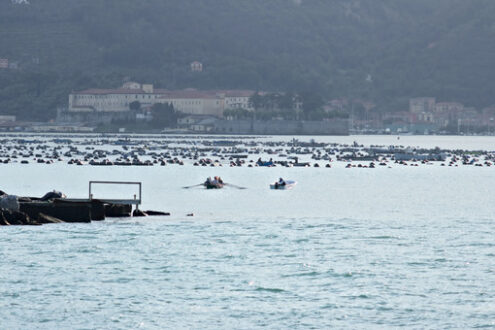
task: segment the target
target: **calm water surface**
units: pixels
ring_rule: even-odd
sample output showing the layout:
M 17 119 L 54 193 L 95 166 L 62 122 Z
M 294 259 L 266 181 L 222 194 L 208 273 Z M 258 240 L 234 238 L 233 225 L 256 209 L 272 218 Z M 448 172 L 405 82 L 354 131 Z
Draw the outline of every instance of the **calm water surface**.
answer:
M 112 167 L 68 166 L 61 163 L 49 165 L 1 165 L 2 190 L 15 194 L 39 196 L 52 189 L 60 189 L 71 197 L 86 197 L 88 180 L 134 180 L 143 182 L 143 208 L 170 211 L 173 216 L 125 220 L 117 219 L 87 224 L 61 224 L 36 227 L 3 227 L 0 232 L 0 329 L 135 329 L 189 328 L 204 329 L 233 328 L 238 329 L 267 328 L 456 328 L 495 327 L 495 315 L 494 168 L 422 166 L 367 169 L 320 168 L 209 168 L 188 166 L 146 167 Z M 221 175 L 226 181 L 249 188 L 243 191 L 232 188 L 215 191 L 180 188 L 201 182 L 205 176 Z M 281 176 L 299 181 L 292 191 L 270 191 L 267 185 Z M 112 188 L 101 188 L 95 193 L 101 196 L 126 197 L 134 192 Z

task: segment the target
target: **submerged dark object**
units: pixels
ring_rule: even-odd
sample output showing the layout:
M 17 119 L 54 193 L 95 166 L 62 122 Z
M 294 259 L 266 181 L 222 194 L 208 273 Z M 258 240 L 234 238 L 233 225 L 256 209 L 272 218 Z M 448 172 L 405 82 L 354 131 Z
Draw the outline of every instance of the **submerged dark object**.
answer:
M 151 210 L 148 210 L 143 212 L 150 216 L 170 216 L 170 213 L 168 212 L 155 211 Z
M 133 217 L 137 217 L 154 216 L 170 216 L 170 213 L 167 212 L 153 211 L 152 210 L 142 211 L 138 209 L 137 209 L 132 212 Z

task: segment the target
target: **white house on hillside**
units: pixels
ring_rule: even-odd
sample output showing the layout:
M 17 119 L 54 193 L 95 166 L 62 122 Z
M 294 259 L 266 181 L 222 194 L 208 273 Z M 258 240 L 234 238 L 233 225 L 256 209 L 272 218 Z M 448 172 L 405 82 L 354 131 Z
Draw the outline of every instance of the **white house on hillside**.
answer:
M 173 91 L 162 89 L 156 89 L 150 84 L 141 84 L 133 82 L 127 82 L 121 88 L 115 89 L 90 89 L 76 92 L 72 92 L 69 96 L 69 100 L 68 113 L 123 113 L 130 112 L 130 104 L 138 100 L 142 108 L 149 107 L 157 103 L 168 103 L 173 105 L 176 110 L 186 114 L 197 115 L 207 115 L 211 116 L 222 117 L 225 109 L 240 109 L 253 110 L 249 103 L 249 98 L 255 92 L 246 90 L 224 90 L 202 91 L 191 89 Z

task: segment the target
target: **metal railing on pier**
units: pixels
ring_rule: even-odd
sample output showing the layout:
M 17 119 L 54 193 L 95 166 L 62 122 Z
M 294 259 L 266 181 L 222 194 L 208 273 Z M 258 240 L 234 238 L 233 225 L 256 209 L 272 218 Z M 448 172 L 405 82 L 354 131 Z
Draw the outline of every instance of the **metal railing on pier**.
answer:
M 93 195 L 93 185 L 99 184 L 114 185 L 138 185 L 138 195 L 134 194 L 133 199 L 112 199 L 96 198 L 103 202 L 115 204 L 132 205 L 136 205 L 136 209 L 142 202 L 142 182 L 114 181 L 89 181 L 89 200 L 95 199 Z

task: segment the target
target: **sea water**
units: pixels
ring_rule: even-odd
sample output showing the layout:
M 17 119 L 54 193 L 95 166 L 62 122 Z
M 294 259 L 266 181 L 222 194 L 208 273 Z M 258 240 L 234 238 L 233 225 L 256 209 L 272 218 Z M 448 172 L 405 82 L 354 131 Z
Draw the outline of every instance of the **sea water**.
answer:
M 404 166 L 347 169 L 336 164 L 331 168 L 248 168 L 175 166 L 131 167 L 72 166 L 58 163 L 50 165 L 30 164 L 0 164 L 1 189 L 11 194 L 39 196 L 53 189 L 61 190 L 70 197 L 87 197 L 89 180 L 143 181 L 143 209 L 170 211 L 172 216 L 106 220 L 87 224 L 57 224 L 34 227 L 0 227 L 0 329 L 170 329 L 193 328 L 199 329 L 308 328 L 456 328 L 495 327 L 495 298 L 494 185 L 495 167 L 442 167 L 438 165 Z M 182 189 L 219 174 L 225 181 L 248 189 L 229 187 L 220 190 Z M 128 198 L 133 188 L 101 187 L 94 191 L 96 197 Z M 298 182 L 294 189 L 285 191 L 270 190 L 268 185 L 280 177 Z

